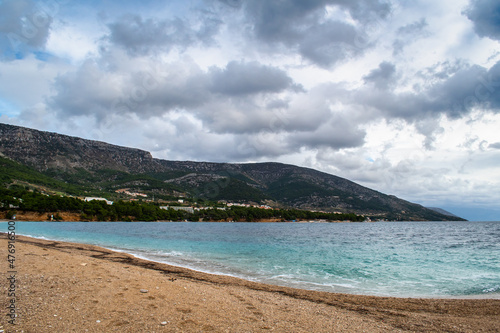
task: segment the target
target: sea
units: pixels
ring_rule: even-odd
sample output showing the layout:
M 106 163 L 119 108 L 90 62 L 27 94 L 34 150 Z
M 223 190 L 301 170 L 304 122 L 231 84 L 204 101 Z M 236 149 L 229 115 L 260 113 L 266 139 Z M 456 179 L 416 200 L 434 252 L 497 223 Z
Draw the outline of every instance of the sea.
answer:
M 229 275 L 253 281 L 304 289 L 365 295 L 428 298 L 500 298 L 500 222 L 385 222 L 363 223 L 234 223 L 186 222 L 15 222 L 16 234 L 52 240 L 66 241 L 98 245 L 110 249 L 129 253 L 141 258 L 215 274 Z M 8 224 L 0 222 L 0 231 L 7 232 Z

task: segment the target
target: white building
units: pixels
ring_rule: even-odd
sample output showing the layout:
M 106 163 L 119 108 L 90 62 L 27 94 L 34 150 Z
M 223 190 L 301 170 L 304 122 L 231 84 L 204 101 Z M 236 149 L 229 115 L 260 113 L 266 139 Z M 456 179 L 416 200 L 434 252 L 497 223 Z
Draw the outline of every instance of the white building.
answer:
M 181 210 L 186 211 L 192 214 L 194 213 L 194 209 L 193 207 L 177 206 L 160 206 L 161 210 L 162 209 L 168 210 L 170 208 L 177 211 Z
M 108 205 L 112 205 L 113 203 L 113 201 L 110 201 L 104 198 L 94 197 L 85 197 L 84 201 L 89 202 L 94 200 L 101 201 L 105 201 Z

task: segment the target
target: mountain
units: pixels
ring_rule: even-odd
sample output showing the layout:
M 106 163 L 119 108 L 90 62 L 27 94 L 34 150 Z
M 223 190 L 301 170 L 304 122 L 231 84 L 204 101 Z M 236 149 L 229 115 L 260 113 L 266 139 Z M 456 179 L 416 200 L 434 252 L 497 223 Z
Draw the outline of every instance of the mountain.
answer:
M 150 153 L 142 150 L 122 147 L 101 142 L 82 139 L 10 125 L 0 124 L 0 153 L 23 164 L 30 166 L 39 171 L 58 170 L 65 172 L 71 172 L 76 169 L 94 170 L 105 169 L 113 169 L 127 172 L 140 173 L 152 170 L 160 170 Z
M 425 207 L 429 209 L 437 212 L 444 215 L 456 218 L 458 218 L 458 216 L 441 208 L 435 207 Z
M 375 191 L 339 177 L 307 168 L 278 163 L 253 163 L 245 164 L 157 160 L 147 151 L 113 145 L 106 143 L 4 124 L 0 124 L 0 164 L 4 175 L 0 180 L 5 184 L 16 182 L 35 185 L 75 195 L 99 194 L 106 197 L 115 198 L 123 195 L 115 192 L 120 189 L 144 193 L 159 199 L 183 196 L 188 200 L 219 200 L 266 203 L 272 206 L 314 210 L 350 212 L 392 220 L 454 220 L 459 219 L 392 196 Z

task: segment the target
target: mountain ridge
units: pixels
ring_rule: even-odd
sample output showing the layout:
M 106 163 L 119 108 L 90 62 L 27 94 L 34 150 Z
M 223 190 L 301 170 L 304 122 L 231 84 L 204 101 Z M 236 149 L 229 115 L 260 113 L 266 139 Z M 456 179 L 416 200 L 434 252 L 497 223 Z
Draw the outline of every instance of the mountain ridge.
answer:
M 399 198 L 373 190 L 343 178 L 313 169 L 275 162 L 245 163 L 229 163 L 174 161 L 153 158 L 152 154 L 144 150 L 119 146 L 100 141 L 88 140 L 76 137 L 0 123 L 0 154 L 62 182 L 113 193 L 120 188 L 131 188 L 157 197 L 168 196 L 183 196 L 192 199 L 265 202 L 284 207 L 312 210 L 350 212 L 391 220 L 451 220 L 451 216 L 445 215 Z
M 457 218 L 460 217 L 448 211 L 441 208 L 435 207 L 425 207 L 431 210 L 435 211 L 441 214 Z

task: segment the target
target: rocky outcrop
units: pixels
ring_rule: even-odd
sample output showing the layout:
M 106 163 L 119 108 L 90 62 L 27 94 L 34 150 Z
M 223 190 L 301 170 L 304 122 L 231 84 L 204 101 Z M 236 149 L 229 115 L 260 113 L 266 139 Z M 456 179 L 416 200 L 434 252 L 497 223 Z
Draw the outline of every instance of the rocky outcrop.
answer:
M 10 125 L 0 124 L 0 152 L 7 157 L 32 167 L 39 171 L 45 171 L 52 169 L 69 172 L 79 169 L 89 170 L 110 169 L 136 173 L 151 171 L 160 171 L 164 169 L 152 156 L 149 152 L 137 149 L 122 147 L 102 142 L 82 139 L 75 137 L 46 132 Z

